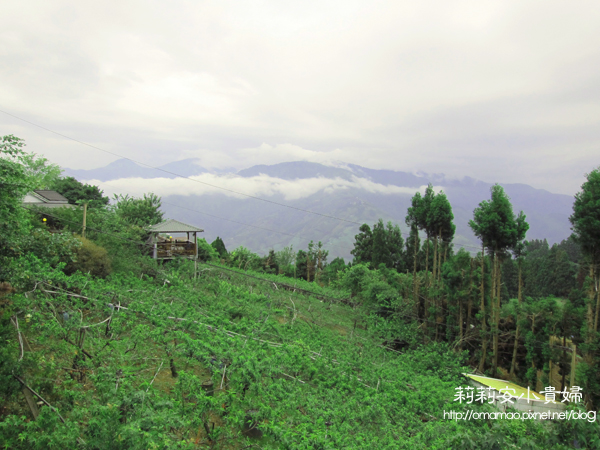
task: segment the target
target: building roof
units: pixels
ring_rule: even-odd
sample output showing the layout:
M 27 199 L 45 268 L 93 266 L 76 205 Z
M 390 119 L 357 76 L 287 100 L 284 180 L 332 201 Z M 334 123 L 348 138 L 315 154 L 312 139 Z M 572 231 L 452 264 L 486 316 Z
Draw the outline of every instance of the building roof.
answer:
M 33 192 L 37 194 L 43 198 L 46 202 L 55 202 L 68 203 L 68 199 L 59 193 L 53 190 L 34 190 Z
M 52 190 L 35 190 L 30 192 L 24 197 L 23 202 L 24 206 L 31 206 L 49 208 L 65 207 L 72 208 L 75 206 L 68 203 L 68 199 L 57 192 Z
M 150 231 L 157 233 L 173 233 L 196 232 L 203 232 L 204 230 L 182 222 L 173 219 L 169 219 L 159 224 L 150 227 Z

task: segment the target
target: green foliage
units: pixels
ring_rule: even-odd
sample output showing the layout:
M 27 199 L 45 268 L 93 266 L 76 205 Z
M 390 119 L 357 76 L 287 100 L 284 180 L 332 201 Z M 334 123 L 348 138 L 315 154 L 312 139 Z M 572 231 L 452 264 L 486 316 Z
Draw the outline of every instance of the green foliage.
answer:
M 239 269 L 246 270 L 260 270 L 262 265 L 262 258 L 245 247 L 241 246 L 230 253 L 231 265 Z
M 372 253 L 373 249 L 373 235 L 371 229 L 367 224 L 362 224 L 359 229 L 360 233 L 355 236 L 355 241 L 353 250 L 351 250 L 351 253 L 354 257 L 354 263 L 367 263 L 372 261 L 373 257 Z
M 363 224 L 360 228 L 360 232 L 355 238 L 354 248 L 351 252 L 354 256 L 354 263 L 371 263 L 371 267 L 375 268 L 382 264 L 389 268 L 395 269 L 399 271 L 403 271 L 405 267 L 404 241 L 401 234 L 400 228 L 390 222 L 384 224 L 383 220 L 379 218 L 379 221 L 374 225 L 372 230 L 367 224 Z
M 20 139 L 3 137 L 0 184 L 13 191 L 0 190 L 0 206 L 5 234 L 0 234 L 0 268 L 11 283 L 0 283 L 0 443 L 10 449 L 84 448 L 100 449 L 217 448 L 391 448 L 398 449 L 499 448 L 571 448 L 574 440 L 590 448 L 598 447 L 599 424 L 580 421 L 456 421 L 444 419 L 442 411 L 489 410 L 490 406 L 464 405 L 452 401 L 456 388 L 466 383 L 462 375 L 477 356 L 481 333 L 471 327 L 482 319 L 479 309 L 480 263 L 485 264 L 484 297 L 489 298 L 490 259 L 449 250 L 441 271 L 441 281 L 425 292 L 438 302 L 430 304 L 430 320 L 442 332 L 423 334 L 412 286 L 424 286 L 430 275 L 398 273 L 412 267 L 420 228 L 430 237 L 417 256 L 424 268 L 424 253 L 438 251 L 453 237 L 452 213 L 442 194 L 434 195 L 431 185 L 423 197 L 416 195 L 407 219 L 412 235 L 406 256 L 398 227 L 378 221 L 372 229 L 365 225 L 357 237 L 356 264 L 347 267 L 340 258 L 327 264 L 328 254 L 321 241 L 294 255 L 292 249 L 260 257 L 243 246 L 230 253 L 221 266 L 219 252 L 203 239 L 198 240 L 201 268 L 197 276 L 193 262 L 180 258 L 160 265 L 148 257 L 146 225 L 160 219 L 158 196 L 135 199 L 119 196 L 117 204 L 89 208 L 85 240 L 72 235 L 81 231 L 82 209 L 52 210 L 53 234 L 20 206 L 20 198 L 35 182 L 25 169 Z M 504 335 L 509 336 L 516 321 L 522 326 L 525 355 L 515 375 L 534 384 L 539 369 L 545 382 L 549 359 L 568 369 L 557 349 L 550 346 L 550 336 L 569 336 L 585 352 L 596 345 L 581 332 L 590 304 L 582 302 L 583 291 L 594 286 L 590 277 L 577 289 L 568 290 L 573 302 L 552 297 L 505 302 L 501 315 Z M 572 284 L 577 249 L 572 242 L 552 249 L 532 242 L 526 250 L 508 247 L 517 257 L 555 261 L 536 283 Z M 15 374 L 50 403 L 34 421 Z M 597 367 L 593 358 L 580 364 L 577 377 L 586 392 L 598 391 Z M 486 232 L 498 225 L 490 214 L 482 222 Z M 318 283 L 277 275 L 295 270 L 300 276 Z M 494 250 L 508 238 L 484 241 Z M 515 219 L 514 239 L 519 241 L 519 219 Z
M 220 256 L 212 245 L 207 242 L 205 238 L 197 238 L 198 248 L 198 256 L 199 260 L 207 262 L 213 261 L 217 261 Z
M 268 255 L 263 258 L 263 266 L 266 273 L 278 274 L 279 272 L 279 265 L 277 261 L 277 257 L 274 250 L 272 249 L 271 248 Z
M 301 278 L 306 280 L 308 279 L 309 263 L 308 253 L 303 250 L 299 250 L 296 256 L 295 269 L 295 277 Z
M 62 171 L 58 165 L 50 163 L 49 160 L 43 157 L 39 157 L 34 153 L 25 153 L 21 159 L 21 163 L 24 167 L 25 175 L 30 181 L 32 189 L 53 189 L 53 185 L 59 178 Z
M 505 249 L 514 247 L 521 233 L 526 230 L 523 215 L 520 223 L 521 229 L 517 229 L 517 225 L 510 201 L 503 189 L 500 185 L 497 184 L 491 187 L 491 200 L 485 200 L 481 202 L 474 212 L 474 219 L 469 221 L 469 225 L 472 229 L 475 235 L 480 238 L 486 247 L 498 251 L 504 251 Z
M 293 265 L 295 258 L 296 254 L 293 250 L 293 246 L 290 245 L 277 252 L 276 253 L 276 257 L 278 265 L 282 267 Z
M 437 236 L 444 242 L 449 242 L 453 239 L 456 227 L 453 222 L 454 217 L 450 203 L 444 193 L 441 192 L 434 196 L 431 202 L 430 211 L 428 211 L 427 220 L 427 229 L 429 229 L 431 234 Z
M 410 233 L 406 241 L 405 262 L 404 267 L 410 271 L 419 271 L 423 269 L 419 262 L 418 254 L 420 250 L 420 240 L 416 224 L 410 224 Z M 417 263 L 415 270 L 415 258 Z
M 15 257 L 21 250 L 23 239 L 28 229 L 28 217 L 21 205 L 22 200 L 26 193 L 34 187 L 33 181 L 27 177 L 24 162 L 26 155 L 22 149 L 25 145 L 23 140 L 12 135 L 7 135 L 0 138 L 0 282 L 7 278 L 7 268 L 10 263 L 10 258 Z
M 50 184 L 50 188 L 58 192 L 68 199 L 70 204 L 80 204 L 87 203 L 90 208 L 105 206 L 109 204 L 109 198 L 103 195 L 103 191 L 97 186 L 84 184 L 72 177 L 67 177 L 63 178 L 57 178 Z
M 77 250 L 74 259 L 66 266 L 65 270 L 67 274 L 71 274 L 77 271 L 90 274 L 95 277 L 104 278 L 111 273 L 111 262 L 106 249 L 83 237 L 78 236 L 77 239 L 81 244 Z
M 219 255 L 222 258 L 226 258 L 228 254 L 224 243 L 221 238 L 217 236 L 217 237 L 211 244 L 211 245 Z
M 600 168 L 594 170 L 585 176 L 587 179 L 582 186 L 582 190 L 575 195 L 575 201 L 573 207 L 574 212 L 569 219 L 573 226 L 573 236 L 580 245 L 585 255 L 594 263 L 600 261 Z
M 139 274 L 155 270 L 152 266 L 156 263 L 147 261 L 147 256 L 151 256 L 152 248 L 147 242 L 149 235 L 145 228 L 128 223 L 115 213 L 115 207 L 109 206 L 104 208 L 93 208 L 87 210 L 87 219 L 86 238 L 107 250 L 111 263 L 112 269 L 118 271 L 133 271 Z M 52 210 L 50 217 L 58 229 L 75 234 L 81 234 L 83 218 L 83 208 L 58 208 Z
M 143 194 L 143 198 L 128 197 L 129 195 L 115 195 L 113 199 L 115 202 L 115 211 L 118 217 L 128 224 L 140 227 L 145 227 L 157 224 L 163 222 L 163 213 L 160 209 L 161 205 L 161 198 L 152 193 Z

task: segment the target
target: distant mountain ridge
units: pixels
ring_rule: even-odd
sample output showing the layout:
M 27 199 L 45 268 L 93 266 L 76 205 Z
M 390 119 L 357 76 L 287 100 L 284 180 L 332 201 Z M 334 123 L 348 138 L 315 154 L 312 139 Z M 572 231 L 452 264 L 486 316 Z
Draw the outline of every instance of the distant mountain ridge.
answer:
M 189 158 L 159 166 L 159 170 L 142 166 L 130 160 L 124 159 L 120 159 L 110 163 L 106 166 L 100 168 L 87 170 L 83 169 L 79 170 L 64 168 L 63 176 L 71 176 L 81 180 L 91 180 L 108 181 L 116 179 L 139 177 L 147 179 L 156 178 L 177 178 L 177 175 L 189 177 L 194 175 L 209 172 L 195 163 L 197 160 L 193 158 Z
M 279 193 L 267 198 L 295 207 L 371 225 L 380 218 L 398 223 L 404 233 L 409 233 L 404 221 L 414 191 L 430 183 L 442 187 L 451 202 L 457 228 L 454 242 L 456 247 L 466 246 L 473 252 L 481 245 L 468 226 L 474 210 L 482 200 L 489 200 L 491 184 L 468 177 L 460 179 L 447 178 L 442 174 L 429 175 L 387 170 L 372 169 L 352 164 L 336 167 L 305 161 L 297 161 L 268 165 L 256 165 L 239 171 L 236 175 L 246 178 L 264 176 L 288 181 L 320 178 L 345 180 L 347 186 L 343 189 L 321 191 L 296 200 L 286 200 Z M 201 226 L 206 230 L 205 237 L 210 241 L 220 235 L 229 250 L 242 245 L 256 252 L 265 253 L 271 248 L 278 249 L 291 244 L 297 249 L 304 248 L 310 240 L 321 240 L 330 250 L 331 257 L 342 256 L 348 260 L 359 225 L 317 216 L 253 199 L 239 199 L 219 193 L 201 195 L 172 195 L 165 197 L 163 206 L 166 216 Z M 549 243 L 559 242 L 571 234 L 568 218 L 572 212 L 573 196 L 556 194 L 524 184 L 502 184 L 511 200 L 515 213 L 523 210 L 531 227 L 526 239 L 548 239 Z M 98 180 L 102 182 L 122 178 L 173 178 L 177 176 L 140 166 L 128 160 L 118 160 L 102 168 L 84 171 L 65 169 L 65 174 L 84 180 Z M 192 158 L 160 166 L 165 170 L 184 176 L 215 173 L 202 167 Z M 363 179 L 380 185 L 407 188 L 405 193 L 387 193 L 370 192 L 354 181 Z M 214 218 L 206 214 L 282 232 L 279 234 Z

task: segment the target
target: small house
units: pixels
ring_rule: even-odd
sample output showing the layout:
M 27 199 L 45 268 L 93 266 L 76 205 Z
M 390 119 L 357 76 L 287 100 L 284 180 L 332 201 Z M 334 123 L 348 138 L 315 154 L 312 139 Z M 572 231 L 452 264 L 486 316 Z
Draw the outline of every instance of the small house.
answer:
M 76 205 L 69 204 L 68 199 L 59 193 L 53 190 L 35 190 L 28 193 L 23 200 L 23 205 L 27 207 L 57 208 L 62 207 L 72 208 Z

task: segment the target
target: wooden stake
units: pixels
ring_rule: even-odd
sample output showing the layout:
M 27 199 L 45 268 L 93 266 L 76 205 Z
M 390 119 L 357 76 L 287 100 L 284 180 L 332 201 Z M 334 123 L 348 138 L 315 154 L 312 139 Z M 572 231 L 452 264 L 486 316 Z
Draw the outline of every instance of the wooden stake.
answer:
M 22 391 L 26 399 L 28 405 L 31 411 L 34 418 L 35 421 L 39 415 L 39 411 L 36 403 L 30 391 L 24 386 L 22 386 Z

